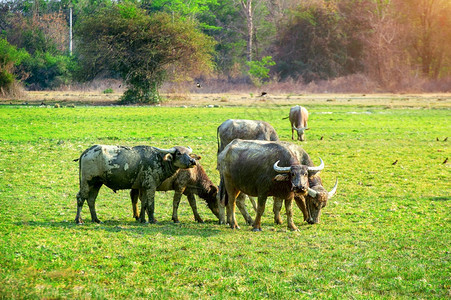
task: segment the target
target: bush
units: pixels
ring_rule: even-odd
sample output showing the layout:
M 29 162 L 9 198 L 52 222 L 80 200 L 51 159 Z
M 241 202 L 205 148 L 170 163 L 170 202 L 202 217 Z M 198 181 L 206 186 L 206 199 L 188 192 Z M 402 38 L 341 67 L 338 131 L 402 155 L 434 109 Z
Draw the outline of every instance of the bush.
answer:
M 25 60 L 22 65 L 23 70 L 29 74 L 29 77 L 24 81 L 30 90 L 38 90 L 58 87 L 64 84 L 68 84 L 71 79 L 71 72 L 74 68 L 74 62 L 70 57 L 61 55 L 53 55 L 47 52 L 36 51 L 33 56 L 30 57 Z
M 7 39 L 0 38 L 0 95 L 7 96 L 14 93 L 14 90 L 17 88 L 15 71 L 16 71 L 16 66 L 20 64 L 22 60 L 26 59 L 30 56 L 25 50 L 21 49 L 19 50 L 14 46 L 8 43 Z

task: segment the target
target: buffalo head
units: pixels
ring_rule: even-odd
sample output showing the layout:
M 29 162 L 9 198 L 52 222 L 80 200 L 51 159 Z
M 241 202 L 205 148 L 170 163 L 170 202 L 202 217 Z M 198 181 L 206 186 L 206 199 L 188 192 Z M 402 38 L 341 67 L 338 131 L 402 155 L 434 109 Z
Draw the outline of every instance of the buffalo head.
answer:
M 288 167 L 283 167 L 277 166 L 280 160 L 275 163 L 273 167 L 276 172 L 282 175 L 277 175 L 274 179 L 277 181 L 291 181 L 291 190 L 296 193 L 306 195 L 308 191 L 309 187 L 308 181 L 308 177 L 318 172 L 324 168 L 324 163 L 320 157 L 321 165 L 316 167 L 312 167 L 303 165 L 295 164 Z
M 298 140 L 301 141 L 305 141 L 305 131 L 310 129 L 306 127 L 301 127 L 297 128 L 294 126 L 293 125 L 293 129 L 296 130 L 298 136 Z
M 184 169 L 191 168 L 196 165 L 196 160 L 190 156 L 193 150 L 189 147 L 185 147 L 177 146 L 169 149 L 163 149 L 155 148 L 158 149 L 163 155 L 164 153 L 164 161 L 172 162 L 173 165 L 178 168 Z
M 324 186 L 318 185 L 308 189 L 308 195 L 305 199 L 305 206 L 306 212 L 304 212 L 304 216 L 306 221 L 310 224 L 316 224 L 320 222 L 320 216 L 322 207 L 323 209 L 327 205 L 327 201 L 333 197 L 336 192 L 338 184 L 338 178 L 335 184 L 331 191 L 329 192 L 322 187 Z

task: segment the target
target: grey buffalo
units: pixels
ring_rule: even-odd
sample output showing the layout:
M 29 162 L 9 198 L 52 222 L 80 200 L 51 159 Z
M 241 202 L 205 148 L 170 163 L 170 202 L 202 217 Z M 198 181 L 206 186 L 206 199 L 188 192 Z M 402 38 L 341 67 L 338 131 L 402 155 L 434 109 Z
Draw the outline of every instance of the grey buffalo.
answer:
M 193 212 L 195 220 L 203 224 L 203 220 L 200 216 L 197 210 L 196 200 L 194 195 L 197 195 L 206 201 L 207 205 L 216 217 L 220 218 L 219 205 L 218 206 L 217 196 L 218 188 L 208 177 L 204 169 L 198 161 L 197 162 L 195 167 L 187 169 L 180 169 L 173 175 L 165 180 L 161 185 L 157 187 L 157 191 L 167 191 L 174 190 L 172 219 L 175 223 L 179 223 L 178 214 L 177 212 L 182 195 L 186 195 Z M 132 189 L 130 193 L 133 210 L 133 216 L 137 219 L 139 219 L 137 201 L 138 203 L 139 190 L 134 190 Z M 195 156 L 196 160 L 200 159 L 200 156 Z
M 296 105 L 290 109 L 289 118 L 291 126 L 292 136 L 292 140 L 294 140 L 294 131 L 298 132 L 297 133 L 298 139 L 300 141 L 304 141 L 305 139 L 305 131 L 308 130 L 307 122 L 308 120 L 308 112 L 306 108 L 298 105 Z
M 155 223 L 154 210 L 154 198 L 157 187 L 165 180 L 175 174 L 178 169 L 184 169 L 192 167 L 196 164 L 196 160 L 189 156 L 193 150 L 189 148 L 177 146 L 167 150 L 149 146 L 139 146 L 133 147 L 102 145 L 94 145 L 82 153 L 79 159 L 79 177 L 80 189 L 77 195 L 77 212 L 75 220 L 76 223 L 82 223 L 81 213 L 84 202 L 87 200 L 93 222 L 100 223 L 95 210 L 95 201 L 102 184 L 113 190 L 131 189 L 138 190 L 141 198 L 142 204 L 140 216 L 140 221 L 145 223 L 145 212 L 147 212 L 150 223 Z
M 256 140 L 279 141 L 278 135 L 273 127 L 268 123 L 264 121 L 253 120 L 237 119 L 228 119 L 221 124 L 217 129 L 218 149 L 218 155 L 233 139 L 252 140 Z
M 218 169 L 220 173 L 221 181 L 219 189 L 219 194 L 222 205 L 227 205 L 230 227 L 239 228 L 235 218 L 235 206 L 236 198 L 241 192 L 251 196 L 258 196 L 257 214 L 253 226 L 253 231 L 261 231 L 261 218 L 263 214 L 267 197 L 272 196 L 284 200 L 287 214 L 287 227 L 292 230 L 297 230 L 292 219 L 292 201 L 295 195 L 306 196 L 309 190 L 308 178 L 323 169 L 324 165 L 321 159 L 321 166 L 315 167 L 301 165 L 296 156 L 288 148 L 277 142 L 265 141 L 250 141 L 235 139 L 218 155 Z

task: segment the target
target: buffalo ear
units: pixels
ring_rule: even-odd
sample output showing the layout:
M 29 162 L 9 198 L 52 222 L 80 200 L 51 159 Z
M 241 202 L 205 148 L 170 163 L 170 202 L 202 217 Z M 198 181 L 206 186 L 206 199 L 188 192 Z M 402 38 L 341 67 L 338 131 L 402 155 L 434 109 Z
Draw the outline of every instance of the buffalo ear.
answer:
M 287 181 L 289 180 L 289 176 L 286 174 L 280 174 L 276 175 L 273 179 L 275 181 Z
M 190 154 L 189 156 L 194 159 L 199 160 L 201 159 L 201 156 L 196 154 Z
M 167 153 L 163 158 L 164 161 L 171 162 L 173 159 L 173 157 L 171 153 Z

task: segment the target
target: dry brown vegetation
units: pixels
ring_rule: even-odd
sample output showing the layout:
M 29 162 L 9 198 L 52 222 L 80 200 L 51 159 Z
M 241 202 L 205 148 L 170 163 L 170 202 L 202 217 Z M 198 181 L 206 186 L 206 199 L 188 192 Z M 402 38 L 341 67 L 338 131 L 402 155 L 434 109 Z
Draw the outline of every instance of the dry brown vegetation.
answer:
M 308 105 L 316 104 L 323 105 L 360 105 L 364 106 L 381 105 L 389 107 L 413 107 L 436 108 L 451 108 L 451 93 L 445 93 L 401 94 L 381 93 L 374 93 L 370 94 L 354 93 L 350 94 L 340 93 L 298 93 L 294 94 L 278 93 L 272 94 L 268 93 L 265 97 L 260 97 L 260 92 L 256 90 L 246 92 L 212 93 L 203 93 L 195 91 L 163 93 L 164 101 L 159 105 L 166 106 L 206 106 L 210 105 L 225 106 L 260 106 L 283 105 L 299 104 Z M 61 105 L 116 105 L 122 93 L 116 92 L 109 94 L 105 94 L 101 91 L 30 91 L 15 99 L 6 99 L 0 100 L 0 104 L 20 104 L 39 105 L 43 103 L 46 105 L 54 105 L 57 103 Z

